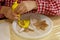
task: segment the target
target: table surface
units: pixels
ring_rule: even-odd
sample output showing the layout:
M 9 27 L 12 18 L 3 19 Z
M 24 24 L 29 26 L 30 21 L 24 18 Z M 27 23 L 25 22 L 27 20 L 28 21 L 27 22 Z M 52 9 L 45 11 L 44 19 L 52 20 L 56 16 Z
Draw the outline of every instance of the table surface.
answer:
M 53 17 L 49 17 L 52 19 L 54 26 L 53 24 L 53 29 L 51 33 L 48 35 L 42 38 L 36 39 L 26 39 L 19 36 L 15 34 L 15 33 L 12 28 L 12 25 L 10 23 L 10 40 L 60 40 L 60 16 L 57 16 Z

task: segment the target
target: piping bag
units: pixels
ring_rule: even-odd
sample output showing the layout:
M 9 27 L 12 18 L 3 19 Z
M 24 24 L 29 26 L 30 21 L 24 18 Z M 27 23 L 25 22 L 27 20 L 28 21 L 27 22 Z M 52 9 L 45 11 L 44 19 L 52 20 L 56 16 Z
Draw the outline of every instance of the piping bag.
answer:
M 25 29 L 29 27 L 30 23 L 30 20 L 20 20 L 21 14 L 16 15 L 18 16 L 18 23 L 17 21 L 18 25 L 21 27 L 20 33 L 21 32 Z M 12 6 L 12 7 L 13 12 L 18 5 L 17 1 L 19 0 L 16 0 Z M 23 24 L 22 25 L 22 23 L 23 23 Z

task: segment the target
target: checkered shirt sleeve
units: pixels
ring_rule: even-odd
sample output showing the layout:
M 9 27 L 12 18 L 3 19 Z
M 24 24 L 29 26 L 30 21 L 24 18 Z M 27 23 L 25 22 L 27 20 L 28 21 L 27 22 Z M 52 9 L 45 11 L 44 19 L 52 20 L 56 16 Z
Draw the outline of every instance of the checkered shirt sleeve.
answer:
M 5 0 L 5 4 L 6 6 L 10 6 L 11 7 L 16 0 Z M 18 3 L 22 2 L 20 1 L 22 0 L 18 0 Z
M 50 15 L 55 16 L 59 16 L 60 14 L 60 0 L 36 0 L 37 2 L 38 8 L 38 12 L 41 14 Z

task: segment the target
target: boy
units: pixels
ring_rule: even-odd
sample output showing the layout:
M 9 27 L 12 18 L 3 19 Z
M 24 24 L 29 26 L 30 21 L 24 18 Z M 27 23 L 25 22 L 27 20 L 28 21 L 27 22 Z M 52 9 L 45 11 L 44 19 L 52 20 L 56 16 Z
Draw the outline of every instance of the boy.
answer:
M 60 0 L 33 0 L 33 1 L 32 0 L 31 1 L 30 0 L 18 0 L 18 3 L 20 3 L 20 5 L 15 10 L 14 12 L 12 12 L 11 8 L 8 8 L 8 7 L 6 9 L 10 9 L 11 13 L 10 12 L 7 12 L 7 13 L 3 13 L 7 18 L 12 19 L 13 18 L 13 20 L 16 19 L 18 17 L 16 16 L 17 15 L 17 13 L 20 13 L 22 14 L 29 11 L 31 11 L 31 10 L 36 9 L 40 14 L 51 15 L 51 16 L 59 16 L 60 15 Z M 14 1 L 13 0 L 5 0 L 5 4 L 6 6 L 10 6 L 11 7 Z M 7 13 L 9 13 L 10 14 L 10 16 Z M 23 2 L 23 1 L 25 1 Z M 17 10 L 19 10 L 17 11 Z M 22 2 L 21 1 L 22 1 Z M 30 1 L 30 2 L 29 2 Z M 21 3 L 20 2 L 21 2 Z M 2 9 L 2 8 L 1 8 Z

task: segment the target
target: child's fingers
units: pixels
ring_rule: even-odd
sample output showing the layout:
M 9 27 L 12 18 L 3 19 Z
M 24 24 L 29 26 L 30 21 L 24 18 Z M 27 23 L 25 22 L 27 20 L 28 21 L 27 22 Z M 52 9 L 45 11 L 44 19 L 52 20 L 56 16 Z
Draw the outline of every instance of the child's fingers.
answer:
M 26 8 L 24 4 L 22 3 L 20 3 L 15 10 L 16 13 L 21 14 L 25 13 L 27 9 Z
M 17 13 L 12 13 L 12 15 L 14 18 L 14 20 L 17 20 L 18 18 Z

